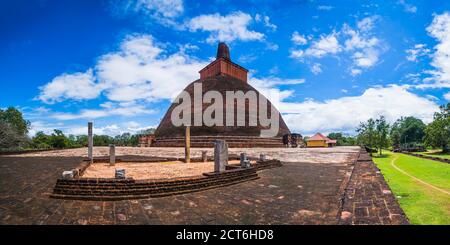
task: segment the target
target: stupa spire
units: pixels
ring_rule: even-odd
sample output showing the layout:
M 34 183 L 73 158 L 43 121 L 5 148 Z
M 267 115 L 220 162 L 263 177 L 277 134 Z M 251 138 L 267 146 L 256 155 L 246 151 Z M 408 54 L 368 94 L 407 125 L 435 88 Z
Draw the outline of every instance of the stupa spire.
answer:
M 216 59 L 224 58 L 228 60 L 232 60 L 230 58 L 230 54 L 228 46 L 223 42 L 219 42 L 217 52 Z

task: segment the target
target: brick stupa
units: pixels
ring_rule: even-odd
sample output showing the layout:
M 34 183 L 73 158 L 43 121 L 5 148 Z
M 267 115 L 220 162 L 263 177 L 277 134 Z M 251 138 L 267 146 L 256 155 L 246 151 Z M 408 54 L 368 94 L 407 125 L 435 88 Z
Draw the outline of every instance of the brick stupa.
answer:
M 258 122 L 256 126 L 249 126 L 249 103 L 246 99 L 245 120 L 245 126 L 191 126 L 191 147 L 213 147 L 213 141 L 217 139 L 225 139 L 228 143 L 229 147 L 283 147 L 282 140 L 282 136 L 290 133 L 280 113 L 276 111 L 279 115 L 279 127 L 278 134 L 274 137 L 261 137 L 261 129 L 266 129 L 269 127 L 264 127 Z M 231 60 L 228 46 L 224 43 L 219 43 L 217 53 L 216 59 L 200 71 L 200 78 L 187 86 L 184 90 L 188 92 L 191 96 L 192 125 L 194 125 L 194 107 L 193 103 L 194 83 L 201 83 L 203 95 L 208 91 L 212 90 L 217 91 L 222 94 L 224 101 L 223 125 L 226 125 L 226 91 L 255 91 L 258 97 L 263 96 L 253 87 L 247 83 L 247 76 L 248 70 L 235 63 Z M 184 141 L 185 127 L 181 126 L 177 127 L 172 124 L 171 119 L 172 110 L 179 104 L 173 103 L 169 108 L 155 132 L 156 141 L 151 146 L 168 147 L 179 147 L 184 146 Z M 271 104 L 268 100 L 267 113 L 270 117 L 271 110 L 270 109 Z M 203 103 L 202 110 L 204 111 L 210 104 Z M 237 108 L 235 108 L 234 119 L 236 123 L 237 118 L 236 114 Z

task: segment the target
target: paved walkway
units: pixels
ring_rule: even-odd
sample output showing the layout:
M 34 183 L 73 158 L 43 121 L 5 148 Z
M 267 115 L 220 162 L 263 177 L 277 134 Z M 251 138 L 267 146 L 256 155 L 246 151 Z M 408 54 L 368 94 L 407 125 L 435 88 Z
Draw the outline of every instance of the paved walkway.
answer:
M 279 149 L 273 152 L 269 149 L 266 153 L 271 158 L 275 154 L 285 162 L 283 167 L 260 171 L 260 179 L 231 186 L 176 196 L 160 198 L 109 202 L 60 200 L 47 198 L 61 172 L 76 166 L 82 158 L 60 154 L 37 155 L 0 156 L 0 224 L 337 224 L 341 222 L 341 211 L 345 188 L 349 183 L 358 148 L 335 148 L 334 152 L 330 151 L 295 149 Z M 253 149 L 251 154 L 258 155 L 262 149 Z M 372 201 L 372 196 L 363 196 L 369 199 L 361 201 Z M 326 162 L 327 157 L 331 160 Z

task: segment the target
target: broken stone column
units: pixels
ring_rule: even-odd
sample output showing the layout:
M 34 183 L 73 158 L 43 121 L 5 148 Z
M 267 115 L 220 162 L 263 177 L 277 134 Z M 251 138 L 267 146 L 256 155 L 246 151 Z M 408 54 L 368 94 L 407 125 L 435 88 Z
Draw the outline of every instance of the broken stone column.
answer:
M 91 163 L 93 162 L 93 124 L 92 122 L 88 122 L 88 157 Z
M 241 153 L 240 156 L 240 166 L 243 168 L 249 168 L 250 166 L 250 162 L 247 158 L 247 154 L 245 153 Z
M 186 126 L 185 133 L 185 161 L 186 163 L 190 163 L 190 126 Z
M 202 151 L 202 160 L 203 162 L 207 162 L 207 151 Z
M 110 150 L 109 152 L 110 156 L 109 161 L 110 165 L 115 165 L 116 161 L 115 154 L 115 146 L 114 144 L 110 144 L 109 146 Z
M 71 179 L 75 176 L 74 175 L 73 171 L 63 171 L 62 176 L 63 179 Z
M 267 160 L 266 159 L 266 155 L 264 154 L 260 154 L 260 159 L 258 160 L 263 161 Z
M 214 171 L 217 172 L 222 172 L 226 170 L 226 166 L 228 163 L 228 148 L 227 144 L 225 140 L 215 140 L 214 145 Z
M 115 169 L 115 178 L 118 179 L 125 179 L 125 169 Z

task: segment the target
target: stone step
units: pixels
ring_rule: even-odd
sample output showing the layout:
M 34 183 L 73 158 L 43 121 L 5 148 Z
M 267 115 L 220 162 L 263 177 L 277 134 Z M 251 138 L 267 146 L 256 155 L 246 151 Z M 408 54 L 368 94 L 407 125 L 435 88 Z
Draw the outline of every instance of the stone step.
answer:
M 54 193 L 50 195 L 51 198 L 62 199 L 80 200 L 103 201 L 111 201 L 124 200 L 137 199 L 152 198 L 183 194 L 188 193 L 201 191 L 216 188 L 228 186 L 248 181 L 259 179 L 259 175 L 255 177 L 238 181 L 225 183 L 223 184 L 210 186 L 203 188 L 187 190 L 171 192 L 159 193 L 148 194 L 140 195 L 133 195 L 111 196 L 104 196 L 82 195 L 70 195 L 60 194 Z
M 101 195 L 105 196 L 112 195 L 131 195 L 154 194 L 168 192 L 172 192 L 186 190 L 191 190 L 204 188 L 209 186 L 220 185 L 226 183 L 238 181 L 252 178 L 257 177 L 257 174 L 252 174 L 254 175 L 240 176 L 236 177 L 208 183 L 200 183 L 190 184 L 168 187 L 152 188 L 126 189 L 113 189 L 109 190 L 91 189 L 88 190 L 84 189 L 55 189 L 54 193 L 60 194 L 75 195 Z
M 121 183 L 113 184 L 115 183 L 100 183 L 96 184 L 86 183 L 57 183 L 54 189 L 84 189 L 88 190 L 93 189 L 102 189 L 106 190 L 117 189 L 127 189 L 164 188 L 168 188 L 176 186 L 193 184 L 206 184 L 217 181 L 225 180 L 238 177 L 251 175 L 255 175 L 257 173 L 253 168 L 253 171 L 247 172 L 243 172 L 239 174 L 230 175 L 215 177 L 203 177 L 189 181 L 171 182 L 153 182 L 135 183 L 131 183 L 127 184 Z

